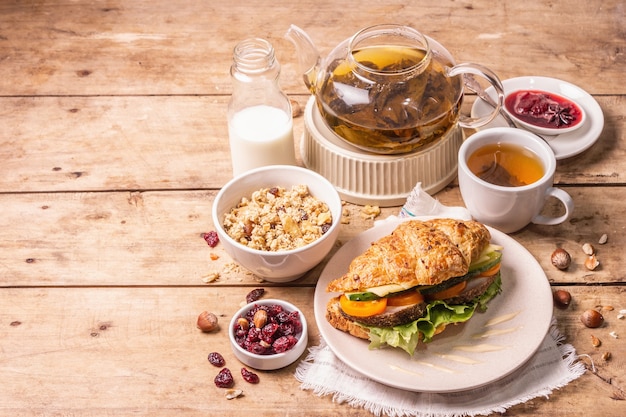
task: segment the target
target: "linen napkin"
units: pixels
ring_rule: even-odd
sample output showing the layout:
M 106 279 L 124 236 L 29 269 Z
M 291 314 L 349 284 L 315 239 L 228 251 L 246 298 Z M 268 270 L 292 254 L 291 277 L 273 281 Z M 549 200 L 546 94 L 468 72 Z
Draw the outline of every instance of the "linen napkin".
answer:
M 535 355 L 519 369 L 505 377 L 482 387 L 454 393 L 435 393 L 413 392 L 390 387 L 372 380 L 351 368 L 338 359 L 322 339 L 320 345 L 310 348 L 308 356 L 298 365 L 295 375 L 303 390 L 311 390 L 318 396 L 332 395 L 333 401 L 367 410 L 376 416 L 403 417 L 461 417 L 487 415 L 497 412 L 505 412 L 508 408 L 541 396 L 547 397 L 556 389 L 563 387 L 583 374 L 586 369 L 583 363 L 579 362 L 574 347 L 564 343 L 557 327 L 556 320 L 552 319 L 550 329 Z M 472 218 L 464 207 L 445 207 L 423 191 L 419 182 L 400 211 L 399 217 L 431 215 L 468 219 Z

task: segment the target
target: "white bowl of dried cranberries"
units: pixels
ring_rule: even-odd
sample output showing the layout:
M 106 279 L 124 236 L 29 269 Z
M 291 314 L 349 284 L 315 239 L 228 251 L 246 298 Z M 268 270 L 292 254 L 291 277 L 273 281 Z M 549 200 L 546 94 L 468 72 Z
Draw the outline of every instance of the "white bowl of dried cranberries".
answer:
M 285 367 L 296 361 L 304 352 L 308 343 L 308 329 L 306 320 L 300 309 L 286 301 L 275 299 L 265 299 L 252 302 L 239 309 L 233 316 L 230 322 L 229 337 L 234 354 L 243 364 L 258 370 L 272 370 Z

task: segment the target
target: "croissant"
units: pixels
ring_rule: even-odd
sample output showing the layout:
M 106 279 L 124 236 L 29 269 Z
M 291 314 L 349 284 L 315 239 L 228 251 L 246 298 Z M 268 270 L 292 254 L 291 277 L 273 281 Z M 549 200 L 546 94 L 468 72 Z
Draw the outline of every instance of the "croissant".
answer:
M 435 285 L 454 277 L 465 275 L 471 263 L 489 243 L 491 235 L 485 226 L 475 221 L 465 221 L 454 219 L 436 219 L 426 221 L 410 220 L 400 223 L 392 233 L 383 237 L 375 242 L 363 253 L 354 258 L 350 264 L 348 272 L 328 284 L 327 292 L 355 292 L 370 288 L 391 284 L 399 284 L 407 288 L 420 285 Z

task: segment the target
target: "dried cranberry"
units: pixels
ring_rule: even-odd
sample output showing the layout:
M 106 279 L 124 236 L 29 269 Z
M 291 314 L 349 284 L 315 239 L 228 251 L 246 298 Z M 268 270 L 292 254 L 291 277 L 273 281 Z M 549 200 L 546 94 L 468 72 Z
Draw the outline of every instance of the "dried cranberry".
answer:
M 265 355 L 263 354 L 271 353 L 268 348 L 264 346 L 259 342 L 250 342 L 246 341 L 245 345 L 245 349 L 252 353 L 260 355 Z
M 282 323 L 280 326 L 280 333 L 285 336 L 289 335 L 293 335 L 297 333 L 296 329 L 294 325 L 289 323 Z
M 263 295 L 265 291 L 263 288 L 258 288 L 249 292 L 246 296 L 246 301 L 247 303 L 251 303 L 256 301 L 260 299 Z
M 295 329 L 295 333 L 301 332 L 302 328 L 302 324 L 300 320 L 299 313 L 295 311 L 289 314 L 289 323 L 293 325 Z
M 206 242 L 209 246 L 213 248 L 214 247 L 219 243 L 219 236 L 218 236 L 216 231 L 211 231 L 209 232 L 204 234 L 203 237 Z
M 289 319 L 289 313 L 282 311 L 276 315 L 276 321 L 279 323 L 284 323 L 288 321 Z
M 247 329 L 238 324 L 239 323 L 235 324 L 234 329 L 235 337 L 238 338 L 242 338 L 246 336 L 247 334 Z
M 231 371 L 227 368 L 223 368 L 214 379 L 214 382 L 217 387 L 224 388 L 231 388 L 234 384 L 234 380 Z
M 277 197 L 280 196 L 280 189 L 277 187 L 272 187 L 268 190 L 269 192 L 269 193 Z
M 208 361 L 213 365 L 217 367 L 223 367 L 225 364 L 225 360 L 221 354 L 217 352 L 210 352 L 208 356 Z
M 292 348 L 297 343 L 297 339 L 291 335 L 286 336 L 282 336 L 277 339 L 272 345 L 273 350 L 277 353 L 282 353 Z
M 278 324 L 274 323 L 268 323 L 261 329 L 263 339 L 266 340 L 266 338 L 273 338 L 274 334 L 278 331 L 280 327 Z
M 247 334 L 246 339 L 247 340 L 252 342 L 261 340 L 261 329 L 259 329 L 255 327 L 250 327 Z
M 277 317 L 280 313 L 284 312 L 283 306 L 276 304 L 269 306 L 268 310 L 267 310 L 269 318 L 270 317 Z
M 259 383 L 259 378 L 257 374 L 250 371 L 244 367 L 241 369 L 241 373 L 244 380 L 250 383 L 254 384 Z

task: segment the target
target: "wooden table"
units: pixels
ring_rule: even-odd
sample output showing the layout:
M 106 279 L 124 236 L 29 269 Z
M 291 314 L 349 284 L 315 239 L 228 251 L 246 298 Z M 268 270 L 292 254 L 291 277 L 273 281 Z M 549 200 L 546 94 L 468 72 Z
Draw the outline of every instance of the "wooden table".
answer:
M 229 69 L 233 45 L 246 37 L 259 36 L 271 40 L 283 65 L 282 86 L 303 107 L 308 97 L 291 44 L 281 37 L 292 22 L 308 31 L 324 55 L 356 30 L 382 21 L 412 25 L 445 45 L 459 62 L 474 61 L 492 68 L 503 79 L 526 75 L 553 76 L 579 85 L 596 98 L 605 114 L 605 127 L 597 143 L 590 150 L 558 164 L 556 183 L 572 195 L 577 205 L 572 219 L 560 226 L 530 226 L 512 236 L 536 257 L 554 287 L 570 291 L 574 300 L 568 309 L 555 311 L 559 329 L 574 346 L 589 370 L 582 377 L 552 395 L 512 407 L 507 416 L 623 416 L 626 393 L 625 358 L 626 320 L 618 319 L 618 310 L 626 308 L 624 268 L 626 179 L 626 4 L 622 0 L 591 1 L 378 1 L 185 1 L 7 1 L 0 3 L 0 399 L 0 416 L 134 415 L 220 416 L 295 415 L 320 416 L 365 415 L 369 413 L 302 390 L 294 376 L 296 365 L 274 372 L 262 372 L 259 385 L 241 385 L 246 395 L 230 402 L 212 382 L 217 371 L 207 362 L 207 353 L 220 350 L 236 370 L 224 326 L 250 290 L 262 286 L 270 296 L 287 299 L 302 307 L 310 323 L 310 346 L 320 342 L 312 305 L 314 289 L 323 264 L 292 285 L 272 285 L 228 268 L 232 263 L 221 247 L 209 249 L 201 235 L 213 229 L 209 210 L 216 193 L 231 176 L 225 109 L 230 95 Z M 353 221 L 343 226 L 339 242 L 345 242 L 374 223 L 360 216 L 362 207 L 347 203 Z M 196 316 L 205 309 L 217 313 L 223 326 L 219 333 L 205 334 L 196 329 Z M 600 309 L 607 321 L 601 329 L 585 329 L 578 318 L 585 309 Z M 571 252 L 574 262 L 566 272 L 550 265 L 550 253 L 559 246 Z M 586 271 L 581 246 L 587 241 L 595 245 L 601 267 Z M 435 196 L 444 204 L 463 205 L 458 188 L 454 182 Z M 202 278 L 219 271 L 220 279 L 207 285 Z M 303 117 L 295 119 L 296 138 L 303 132 Z M 397 213 L 398 207 L 383 208 L 380 218 Z M 600 347 L 592 346 L 591 334 L 603 341 Z M 597 244 L 601 234 L 608 234 L 607 244 Z

